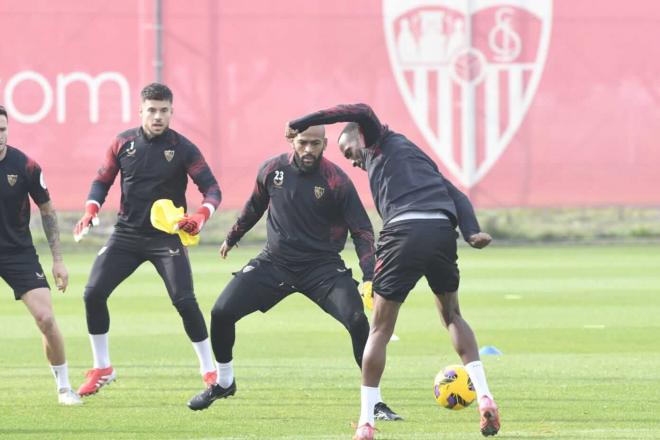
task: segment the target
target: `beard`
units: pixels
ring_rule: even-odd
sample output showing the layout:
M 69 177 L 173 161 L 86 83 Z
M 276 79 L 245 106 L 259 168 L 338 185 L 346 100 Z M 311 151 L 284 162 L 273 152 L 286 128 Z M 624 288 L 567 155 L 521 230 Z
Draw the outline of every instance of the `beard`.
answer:
M 301 171 L 306 172 L 310 172 L 315 171 L 318 167 L 323 156 L 322 152 L 317 158 L 310 154 L 306 154 L 299 157 L 297 153 L 295 155 L 297 165 Z

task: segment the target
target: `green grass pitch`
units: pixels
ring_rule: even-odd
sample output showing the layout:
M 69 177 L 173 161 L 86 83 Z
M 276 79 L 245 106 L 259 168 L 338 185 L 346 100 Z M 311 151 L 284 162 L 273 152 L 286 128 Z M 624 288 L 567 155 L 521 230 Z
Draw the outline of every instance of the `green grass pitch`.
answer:
M 111 355 L 119 380 L 86 400 L 82 407 L 58 407 L 53 382 L 41 350 L 38 332 L 21 302 L 15 302 L 9 288 L 0 281 L 0 439 L 351 439 L 350 423 L 359 416 L 359 373 L 352 359 L 350 340 L 344 329 L 301 295 L 293 295 L 267 314 L 255 313 L 238 323 L 234 362 L 238 388 L 237 396 L 217 402 L 206 411 L 193 413 L 185 406 L 188 399 L 202 389 L 196 357 L 154 268 L 146 263 L 111 296 Z M 496 439 L 659 439 L 660 431 L 660 246 L 643 246 L 539 247 L 494 247 L 480 251 L 462 247 L 459 252 L 462 272 L 461 298 L 462 312 L 477 334 L 480 345 L 495 345 L 504 355 L 483 357 L 490 386 L 501 408 L 502 428 Z M 427 284 L 421 281 L 402 309 L 396 332 L 400 340 L 389 344 L 387 368 L 381 385 L 385 400 L 407 419 L 403 422 L 378 423 L 378 439 L 480 439 L 476 408 L 453 412 L 438 407 L 433 400 L 432 381 L 440 367 L 459 361 L 439 321 Z M 94 255 L 90 253 L 68 253 L 66 259 L 72 280 L 67 294 L 54 293 L 57 318 L 66 339 L 72 381 L 76 387 L 91 364 L 91 353 L 86 332 L 82 292 Z M 216 247 L 191 249 L 197 296 L 207 319 L 214 300 L 231 275 L 259 250 L 255 248 L 236 248 L 226 261 L 218 259 Z M 353 252 L 345 252 L 347 263 L 356 267 Z M 43 257 L 44 268 L 50 271 L 50 261 Z

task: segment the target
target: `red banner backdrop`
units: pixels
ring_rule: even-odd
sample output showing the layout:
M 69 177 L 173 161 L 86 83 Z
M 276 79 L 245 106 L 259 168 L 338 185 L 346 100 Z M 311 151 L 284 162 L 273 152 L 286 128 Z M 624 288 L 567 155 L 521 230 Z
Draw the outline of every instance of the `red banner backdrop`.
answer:
M 659 39 L 660 2 L 652 0 L 630 2 L 623 8 L 620 1 L 592 1 L 512 0 L 373 0 L 355 1 L 288 0 L 278 1 L 198 0 L 186 2 L 163 0 L 163 79 L 175 92 L 173 127 L 200 145 L 222 186 L 225 208 L 239 208 L 250 193 L 260 162 L 291 147 L 282 138 L 285 121 L 305 113 L 339 103 L 367 102 L 393 130 L 406 134 L 436 160 L 447 177 L 469 192 L 478 207 L 638 205 L 660 205 L 660 154 L 655 133 L 660 125 L 660 50 L 654 42 Z M 71 0 L 0 3 L 0 18 L 6 39 L 0 47 L 0 101 L 10 110 L 10 144 L 23 149 L 43 166 L 57 209 L 81 209 L 94 173 L 115 133 L 139 124 L 137 113 L 139 88 L 155 78 L 155 19 L 152 0 L 117 0 L 110 2 Z M 349 170 L 366 203 L 371 205 L 366 176 L 357 170 Z M 331 128 L 327 157 L 346 166 L 335 147 L 337 128 Z M 117 207 L 118 188 L 113 188 L 109 206 Z M 199 198 L 191 191 L 193 207 Z

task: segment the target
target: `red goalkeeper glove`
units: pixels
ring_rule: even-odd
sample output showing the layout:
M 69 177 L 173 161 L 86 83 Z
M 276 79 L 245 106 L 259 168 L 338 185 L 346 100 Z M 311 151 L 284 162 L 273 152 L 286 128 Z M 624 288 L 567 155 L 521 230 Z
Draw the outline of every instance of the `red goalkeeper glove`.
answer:
M 98 204 L 94 202 L 87 202 L 85 208 L 85 213 L 81 219 L 75 225 L 73 234 L 74 236 L 74 240 L 78 242 L 88 233 L 91 226 L 98 226 L 99 222 L 97 215 L 100 209 Z
M 212 211 L 206 206 L 201 206 L 194 214 L 190 215 L 186 214 L 181 221 L 178 222 L 178 228 L 188 233 L 193 236 L 199 234 L 203 226 L 210 216 Z

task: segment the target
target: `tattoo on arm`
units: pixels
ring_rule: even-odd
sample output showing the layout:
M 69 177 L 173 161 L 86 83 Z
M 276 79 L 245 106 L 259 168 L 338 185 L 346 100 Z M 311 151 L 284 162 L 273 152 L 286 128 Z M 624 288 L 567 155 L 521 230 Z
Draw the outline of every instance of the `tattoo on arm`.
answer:
M 42 209 L 41 211 L 42 223 L 54 261 L 61 261 L 62 259 L 60 237 L 56 214 L 54 210 L 49 207 L 51 209 Z

